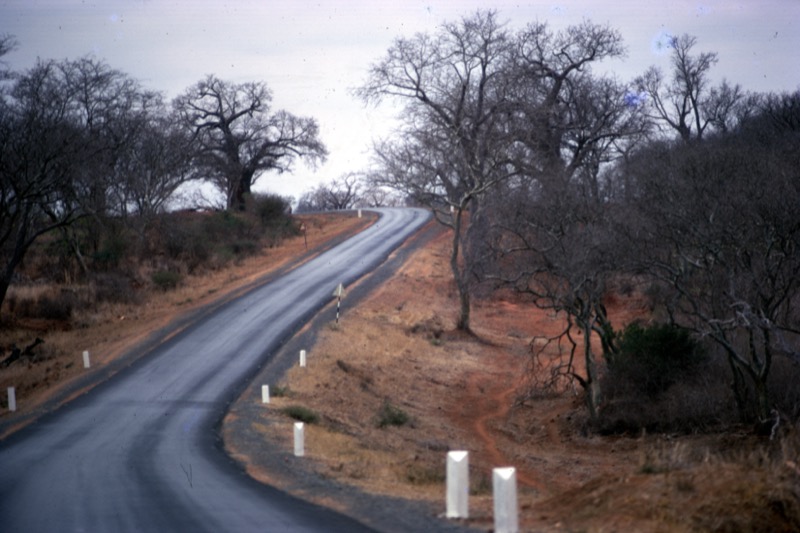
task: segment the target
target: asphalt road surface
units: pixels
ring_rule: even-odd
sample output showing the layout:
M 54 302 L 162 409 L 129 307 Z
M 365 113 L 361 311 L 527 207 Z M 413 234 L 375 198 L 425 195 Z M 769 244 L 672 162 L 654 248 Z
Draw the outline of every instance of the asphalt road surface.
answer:
M 381 263 L 387 255 L 428 220 L 428 212 L 411 209 L 386 209 L 370 228 L 287 274 L 235 300 L 161 345 L 131 366 L 84 395 L 0 442 L 0 532 L 63 532 L 171 531 L 194 532 L 369 531 L 366 527 L 348 517 L 305 502 L 251 480 L 224 453 L 217 430 L 229 404 L 280 343 L 331 298 L 338 283 L 349 283 Z

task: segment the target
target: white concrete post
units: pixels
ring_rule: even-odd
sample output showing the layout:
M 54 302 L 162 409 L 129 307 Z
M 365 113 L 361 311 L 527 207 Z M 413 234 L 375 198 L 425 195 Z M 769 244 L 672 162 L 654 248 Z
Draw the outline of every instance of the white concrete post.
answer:
M 16 411 L 16 406 L 15 387 L 7 387 L 8 403 L 8 410 L 14 412 L 12 411 Z
M 300 367 L 306 367 L 306 350 L 300 350 L 299 359 L 299 363 Z
M 358 209 L 358 218 L 362 218 L 362 210 L 360 209 Z
M 270 398 L 269 385 L 262 385 L 262 390 L 261 388 L 262 396 L 262 403 L 270 403 Z
M 91 368 L 90 367 L 90 356 L 89 351 L 83 351 L 83 364 L 85 369 Z
M 446 513 L 447 518 L 468 518 L 469 480 L 468 455 L 468 451 L 451 451 L 447 454 L 446 477 L 446 504 L 447 508 Z
M 294 455 L 298 457 L 304 456 L 304 424 L 301 422 L 296 422 L 294 425 Z
M 516 483 L 516 473 L 515 468 L 511 467 L 505 468 L 497 468 L 493 469 L 494 525 L 494 531 L 497 533 L 518 533 L 519 529 L 518 522 L 518 509 Z

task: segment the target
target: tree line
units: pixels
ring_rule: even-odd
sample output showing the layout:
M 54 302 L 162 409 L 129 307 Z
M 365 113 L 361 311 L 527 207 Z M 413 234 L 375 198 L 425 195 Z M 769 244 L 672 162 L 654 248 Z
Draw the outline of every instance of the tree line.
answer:
M 162 93 L 143 88 L 134 78 L 93 57 L 57 61 L 40 59 L 28 70 L 14 73 L 5 68 L 0 73 L 0 248 L 2 255 L 0 278 L 0 306 L 4 301 L 15 272 L 33 244 L 43 236 L 58 233 L 86 272 L 86 250 L 97 252 L 99 235 L 109 234 L 109 220 L 121 220 L 143 240 L 156 215 L 165 211 L 182 186 L 190 182 L 207 182 L 224 194 L 226 209 L 243 210 L 255 182 L 265 172 L 289 172 L 300 159 L 312 165 L 324 161 L 328 153 L 320 138 L 316 120 L 273 108 L 271 91 L 264 82 L 230 83 L 209 74 L 168 103 Z M 18 46 L 12 35 L 1 35 L 0 58 Z
M 545 382 L 579 382 L 593 420 L 609 405 L 613 387 L 604 385 L 604 375 L 624 367 L 627 351 L 642 332 L 613 323 L 605 305 L 610 293 L 636 291 L 646 298 L 658 335 L 688 332 L 692 340 L 719 352 L 728 364 L 730 387 L 742 420 L 770 420 L 776 406 L 770 387 L 777 361 L 797 363 L 800 215 L 800 93 L 753 94 L 732 83 L 710 81 L 717 54 L 697 51 L 697 39 L 686 34 L 670 38 L 670 71 L 652 67 L 629 82 L 592 70 L 604 60 L 625 57 L 623 38 L 614 28 L 589 21 L 557 31 L 539 21 L 511 31 L 495 11 L 481 11 L 441 25 L 437 31 L 398 39 L 370 68 L 354 94 L 367 104 L 401 103 L 401 126 L 374 146 L 374 164 L 366 172 L 347 174 L 304 194 L 298 205 L 302 211 L 404 202 L 430 207 L 438 221 L 453 230 L 450 263 L 459 297 L 457 327 L 470 331 L 474 289 L 480 284 L 513 288 L 540 307 L 562 313 L 567 319 L 562 334 L 535 345 L 567 347 Z M 246 207 L 254 182 L 266 171 L 289 172 L 299 159 L 315 165 L 328 156 L 315 120 L 272 108 L 272 94 L 264 82 L 233 84 L 209 74 L 171 101 L 97 59 L 87 57 L 74 60 L 40 60 L 25 72 L 0 71 L 0 267 L 0 305 L 27 250 L 43 235 L 57 234 L 79 264 L 111 220 L 124 220 L 144 240 L 154 215 L 162 211 L 185 183 L 204 180 L 225 195 L 225 208 L 236 211 Z M 17 46 L 12 36 L 0 37 L 0 58 Z M 577 338 L 599 338 L 599 351 Z
M 472 294 L 478 282 L 510 287 L 528 296 L 537 306 L 562 313 L 568 320 L 562 334 L 546 342 L 570 347 L 551 378 L 577 381 L 583 388 L 592 420 L 606 404 L 600 370 L 618 361 L 625 331 L 610 318 L 605 305 L 610 292 L 635 289 L 645 295 L 655 322 L 679 328 L 725 356 L 729 365 L 733 392 L 742 420 L 770 420 L 776 415 L 768 384 L 776 356 L 797 363 L 799 358 L 800 208 L 800 93 L 756 95 L 726 81 L 713 85 L 710 75 L 718 54 L 696 51 L 697 39 L 686 34 L 670 38 L 670 72 L 653 67 L 628 82 L 592 70 L 601 61 L 625 56 L 622 36 L 610 26 L 586 22 L 557 31 L 539 21 L 512 32 L 493 10 L 480 12 L 442 25 L 436 32 L 397 39 L 382 58 L 373 64 L 356 94 L 367 103 L 396 102 L 402 106 L 400 129 L 377 143 L 369 183 L 398 190 L 411 202 L 432 208 L 438 221 L 453 229 L 450 263 L 459 295 L 458 328 L 470 331 Z M 600 354 L 590 342 L 580 343 L 576 333 L 584 339 L 599 338 Z

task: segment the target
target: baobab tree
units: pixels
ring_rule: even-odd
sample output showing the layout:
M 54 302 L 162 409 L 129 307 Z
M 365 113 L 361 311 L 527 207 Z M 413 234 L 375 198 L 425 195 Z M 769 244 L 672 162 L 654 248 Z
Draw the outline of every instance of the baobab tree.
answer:
M 264 82 L 228 83 L 210 74 L 175 99 L 174 105 L 184 125 L 195 137 L 196 164 L 205 174 L 205 178 L 226 194 L 227 207 L 243 210 L 245 206 L 245 200 L 255 182 L 264 172 L 273 171 L 280 173 L 291 171 L 295 162 L 300 159 L 312 165 L 325 160 L 328 152 L 319 138 L 319 129 L 315 119 L 308 117 L 298 117 L 284 110 L 272 111 L 272 93 Z

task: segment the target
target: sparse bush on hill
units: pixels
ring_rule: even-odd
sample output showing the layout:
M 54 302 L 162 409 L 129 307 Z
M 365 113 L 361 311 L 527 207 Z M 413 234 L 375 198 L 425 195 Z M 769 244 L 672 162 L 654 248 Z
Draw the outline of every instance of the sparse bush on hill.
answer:
M 154 218 L 143 241 L 131 224 L 116 219 L 92 226 L 77 223 L 68 231 L 53 233 L 42 239 L 31 248 L 4 307 L 14 318 L 40 318 L 69 322 L 78 308 L 93 308 L 105 302 L 117 304 L 138 303 L 143 299 L 143 287 L 152 286 L 160 290 L 174 289 L 186 275 L 222 267 L 231 262 L 255 254 L 264 246 L 273 246 L 296 231 L 287 209 L 288 201 L 280 197 L 267 195 L 255 199 L 250 211 L 238 213 L 224 212 L 185 212 L 163 213 Z M 28 284 L 38 290 L 19 290 Z
M 295 420 L 308 424 L 313 424 L 319 422 L 319 415 L 312 410 L 306 407 L 298 405 L 291 405 L 286 407 L 282 410 L 284 414 Z
M 410 422 L 410 416 L 405 411 L 386 400 L 379 411 L 378 418 L 377 427 L 382 428 L 393 426 L 404 426 Z
M 182 277 L 180 273 L 168 271 L 156 271 L 151 276 L 151 280 L 156 287 L 164 291 L 176 288 L 179 284 Z
M 655 398 L 676 382 L 691 375 L 706 356 L 701 345 L 692 339 L 688 330 L 669 324 L 658 324 L 646 327 L 633 322 L 620 335 L 617 352 L 608 354 L 607 369 L 607 378 L 618 383 L 623 382 L 625 387 L 650 398 Z
M 99 303 L 103 302 L 127 304 L 139 303 L 141 300 L 141 296 L 133 285 L 130 277 L 118 272 L 103 273 L 95 276 L 93 285 L 95 302 Z
M 673 432 L 689 433 L 708 430 L 736 420 L 737 414 L 732 405 L 732 398 L 727 375 L 729 371 L 723 357 L 710 357 L 702 345 L 692 337 L 687 330 L 668 324 L 645 326 L 633 323 L 620 334 L 617 352 L 609 356 L 601 384 L 605 400 L 595 427 L 602 433 Z

